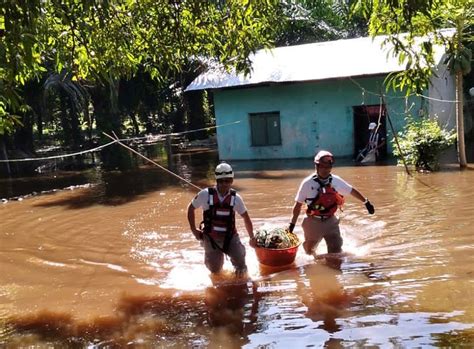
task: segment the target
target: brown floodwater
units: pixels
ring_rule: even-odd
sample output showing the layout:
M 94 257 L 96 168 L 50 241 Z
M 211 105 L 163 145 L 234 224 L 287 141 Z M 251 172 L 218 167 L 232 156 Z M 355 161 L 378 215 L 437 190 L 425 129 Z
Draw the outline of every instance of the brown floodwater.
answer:
M 244 281 L 233 278 L 230 261 L 226 260 L 224 274 L 212 280 L 203 263 L 203 250 L 189 230 L 186 219 L 186 207 L 197 191 L 157 168 L 145 166 L 139 170 L 122 174 L 96 172 L 71 176 L 74 187 L 20 198 L 19 180 L 0 182 L 15 199 L 0 204 L 0 347 L 70 348 L 156 348 L 210 348 L 369 347 L 374 348 L 474 346 L 474 199 L 474 171 L 446 168 L 437 173 L 408 176 L 403 168 L 392 165 L 362 166 L 341 162 L 333 169 L 370 198 L 377 212 L 370 217 L 361 203 L 349 198 L 340 216 L 346 257 L 314 260 L 300 249 L 293 265 L 278 269 L 261 266 L 248 242 L 242 220 L 236 219 L 246 248 L 250 280 Z M 255 227 L 286 226 L 289 221 L 294 197 L 300 181 L 314 169 L 309 160 L 232 162 L 236 173 L 234 186 L 244 198 Z M 176 156 L 174 171 L 201 187 L 211 184 L 216 155 L 212 153 Z M 44 190 L 44 182 L 55 183 L 60 173 L 40 180 Z M 34 183 L 38 180 L 21 179 L 20 183 Z M 302 230 L 298 223 L 295 231 L 301 238 Z M 322 242 L 317 253 L 326 253 Z

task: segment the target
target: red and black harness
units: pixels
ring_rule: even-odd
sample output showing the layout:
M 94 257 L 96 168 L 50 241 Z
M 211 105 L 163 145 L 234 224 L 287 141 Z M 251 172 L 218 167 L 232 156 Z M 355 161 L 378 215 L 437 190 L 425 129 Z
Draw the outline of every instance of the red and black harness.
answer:
M 332 175 L 326 180 L 324 182 L 319 179 L 317 175 L 315 175 L 311 178 L 319 184 L 318 192 L 314 198 L 307 198 L 306 201 L 308 205 L 306 213 L 309 216 L 318 216 L 322 221 L 334 215 L 338 208 L 344 204 L 344 197 L 337 192 L 331 184 L 332 180 Z
M 213 248 L 218 249 L 225 253 L 227 252 L 232 238 L 237 232 L 235 225 L 235 213 L 234 208 L 236 197 L 236 191 L 232 189 L 222 202 L 219 199 L 217 190 L 214 188 L 208 188 L 209 196 L 209 209 L 203 212 L 203 222 L 201 223 L 204 234 L 206 234 Z M 214 239 L 220 239 L 224 236 L 224 241 L 222 249 Z

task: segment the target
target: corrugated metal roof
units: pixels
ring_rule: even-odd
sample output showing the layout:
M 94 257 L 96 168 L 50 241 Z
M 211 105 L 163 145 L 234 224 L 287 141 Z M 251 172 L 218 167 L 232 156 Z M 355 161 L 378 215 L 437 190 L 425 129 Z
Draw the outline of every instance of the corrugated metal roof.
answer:
M 366 37 L 275 48 L 270 50 L 260 50 L 249 57 L 252 63 L 252 73 L 248 76 L 227 73 L 221 69 L 215 68 L 209 70 L 199 76 L 187 87 L 186 91 L 207 89 L 211 89 L 270 83 L 310 81 L 338 78 L 386 74 L 392 72 L 405 70 L 404 64 L 398 64 L 398 58 L 392 55 L 389 44 L 382 47 L 382 41 L 387 37 L 379 36 L 374 38 Z M 443 47 L 437 47 L 435 61 L 439 62 L 444 52 Z

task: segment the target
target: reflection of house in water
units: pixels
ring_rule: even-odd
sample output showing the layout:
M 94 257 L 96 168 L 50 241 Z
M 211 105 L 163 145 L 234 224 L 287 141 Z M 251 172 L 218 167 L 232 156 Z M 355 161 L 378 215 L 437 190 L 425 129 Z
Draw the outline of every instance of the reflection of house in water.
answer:
M 285 47 L 258 51 L 251 57 L 252 71 L 249 76 L 238 75 L 211 69 L 198 77 L 188 86 L 187 91 L 210 89 L 213 93 L 217 126 L 228 125 L 216 128 L 220 159 L 261 159 L 306 158 L 314 156 L 316 149 L 323 148 L 330 149 L 337 156 L 355 157 L 366 144 L 368 137 L 367 125 L 371 122 L 380 122 L 380 132 L 388 141 L 394 136 L 386 120 L 388 112 L 396 132 L 400 131 L 404 125 L 406 112 L 418 117 L 421 109 L 438 116 L 442 124 L 454 128 L 455 104 L 442 102 L 455 100 L 453 78 L 442 63 L 443 47 L 436 47 L 435 61 L 439 63 L 439 68 L 426 95 L 433 98 L 429 100 L 413 96 L 405 100 L 403 92 L 386 91 L 384 80 L 390 73 L 404 70 L 405 66 L 389 53 L 390 47 L 380 48 L 384 37 L 341 40 Z M 391 143 L 387 142 L 387 153 L 392 154 Z M 382 91 L 386 97 L 384 103 L 379 95 Z

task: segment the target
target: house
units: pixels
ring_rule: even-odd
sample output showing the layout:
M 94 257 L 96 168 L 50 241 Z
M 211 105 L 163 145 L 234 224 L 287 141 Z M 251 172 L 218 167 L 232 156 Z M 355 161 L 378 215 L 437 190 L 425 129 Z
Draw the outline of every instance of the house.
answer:
M 407 113 L 417 116 L 423 111 L 437 116 L 442 123 L 450 128 L 455 126 L 455 105 L 451 102 L 455 99 L 454 80 L 441 62 L 437 73 L 424 97 L 412 96 L 406 98 L 404 93 L 387 91 L 384 82 L 387 75 L 405 69 L 387 48 L 382 46 L 383 37 L 369 38 L 359 38 L 284 47 L 257 51 L 251 58 L 252 72 L 249 76 L 227 73 L 218 68 L 209 70 L 199 76 L 187 87 L 187 91 L 208 89 L 213 93 L 217 132 L 219 158 L 229 160 L 309 158 L 319 149 L 330 149 L 337 157 L 354 157 L 366 144 L 368 137 L 367 125 L 371 122 L 378 122 L 380 133 L 390 140 L 394 137 L 390 122 L 395 132 L 400 131 L 404 126 Z M 437 63 L 442 61 L 443 49 L 439 47 L 436 56 Z M 392 144 L 388 141 L 383 153 L 392 154 Z

